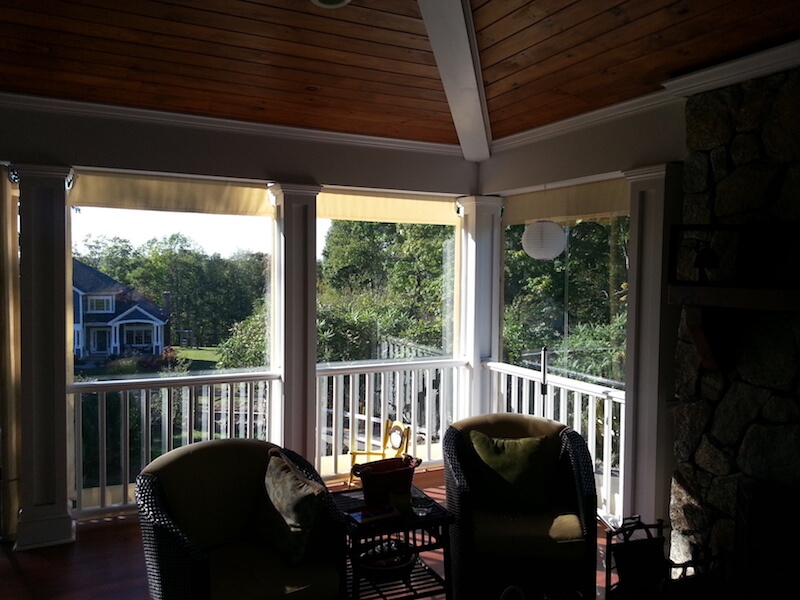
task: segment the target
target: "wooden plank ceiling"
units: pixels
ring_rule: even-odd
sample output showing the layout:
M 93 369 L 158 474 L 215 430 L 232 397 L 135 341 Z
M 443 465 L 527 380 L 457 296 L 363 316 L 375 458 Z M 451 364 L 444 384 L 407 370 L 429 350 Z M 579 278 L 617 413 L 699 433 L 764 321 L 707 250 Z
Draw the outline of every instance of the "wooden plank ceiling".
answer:
M 464 53 L 464 48 L 448 48 L 449 36 L 439 33 L 436 41 L 427 37 L 442 6 L 461 11 L 459 0 L 354 0 L 340 9 L 317 8 L 310 0 L 135 0 L 121 3 L 104 0 L 0 0 L 1 49 L 0 92 L 14 93 L 394 139 L 458 145 L 456 109 L 459 89 L 446 91 L 436 63 L 446 64 L 446 52 Z M 478 48 L 481 96 L 487 118 L 488 141 L 501 139 L 589 111 L 658 91 L 666 80 L 800 38 L 800 3 L 796 0 L 532 0 L 469 0 L 468 35 Z

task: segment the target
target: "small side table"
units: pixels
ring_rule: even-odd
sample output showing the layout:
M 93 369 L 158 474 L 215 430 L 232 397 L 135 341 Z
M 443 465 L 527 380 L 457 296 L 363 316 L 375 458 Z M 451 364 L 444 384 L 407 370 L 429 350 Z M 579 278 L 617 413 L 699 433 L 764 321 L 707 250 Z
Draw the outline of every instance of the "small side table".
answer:
M 348 593 L 350 598 L 366 600 L 402 600 L 428 597 L 444 593 L 447 600 L 452 598 L 449 580 L 449 525 L 455 520 L 453 515 L 418 488 L 412 487 L 412 497 L 429 501 L 430 509 L 426 515 L 418 516 L 410 510 L 388 518 L 361 524 L 350 517 L 346 516 L 348 544 Z M 360 567 L 360 557 L 368 548 L 390 541 L 399 542 L 410 547 L 411 551 L 416 554 L 441 548 L 443 556 L 444 576 L 443 578 L 419 557 L 409 577 L 395 581 L 375 583 L 364 577 Z M 337 508 L 347 515 L 365 507 L 363 491 L 359 488 L 333 493 L 333 498 Z

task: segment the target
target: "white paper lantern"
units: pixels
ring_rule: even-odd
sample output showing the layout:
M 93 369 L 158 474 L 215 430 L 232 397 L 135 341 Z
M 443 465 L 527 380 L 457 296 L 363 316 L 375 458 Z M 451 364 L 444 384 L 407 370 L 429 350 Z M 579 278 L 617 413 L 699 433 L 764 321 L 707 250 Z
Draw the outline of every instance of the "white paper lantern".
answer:
M 566 232 L 561 226 L 552 221 L 538 221 L 527 225 L 522 237 L 522 246 L 525 252 L 534 259 L 545 260 L 549 260 L 553 259 L 562 253 L 566 246 Z

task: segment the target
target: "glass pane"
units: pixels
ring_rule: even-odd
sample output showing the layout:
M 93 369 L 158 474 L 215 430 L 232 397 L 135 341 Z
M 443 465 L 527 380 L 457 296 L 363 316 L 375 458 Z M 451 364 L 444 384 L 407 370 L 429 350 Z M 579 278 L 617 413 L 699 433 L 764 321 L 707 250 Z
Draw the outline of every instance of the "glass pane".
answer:
M 75 375 L 77 380 L 157 376 L 268 367 L 271 249 L 272 220 L 268 217 L 170 212 L 89 207 L 76 207 L 71 211 L 73 250 L 73 284 L 77 291 L 73 299 Z M 87 296 L 100 293 L 105 294 L 105 299 Z
M 515 225 L 506 228 L 503 341 L 504 362 L 541 370 L 542 350 L 546 348 L 548 372 L 617 387 L 623 387 L 625 360 L 628 266 L 629 217 L 615 217 L 598 220 L 582 220 L 569 224 L 562 224 L 567 230 L 567 248 L 553 260 L 536 260 L 527 255 L 522 248 L 521 240 L 525 225 Z
M 365 360 L 451 356 L 453 352 L 454 246 L 455 227 L 439 225 L 334 220 L 325 222 L 324 247 L 319 253 L 317 308 L 318 343 L 318 362 L 335 362 Z

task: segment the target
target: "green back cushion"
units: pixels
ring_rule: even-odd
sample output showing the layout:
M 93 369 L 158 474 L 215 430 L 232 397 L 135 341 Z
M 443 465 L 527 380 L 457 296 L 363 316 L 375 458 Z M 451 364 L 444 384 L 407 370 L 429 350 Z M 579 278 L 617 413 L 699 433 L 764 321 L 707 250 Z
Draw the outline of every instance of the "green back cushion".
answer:
M 317 517 L 323 506 L 324 486 L 306 478 L 284 454 L 277 450 L 272 450 L 265 478 L 265 487 L 270 500 L 280 517 L 273 519 L 272 535 L 269 537 L 270 543 L 286 560 L 289 565 L 298 565 L 304 561 L 310 548 L 310 542 Z
M 475 480 L 471 484 L 477 496 L 483 504 L 501 503 L 505 506 L 525 510 L 541 510 L 547 508 L 549 501 L 547 492 L 550 470 L 548 446 L 552 441 L 544 435 L 535 437 L 513 438 L 494 438 L 476 430 L 470 430 L 469 436 L 480 462 L 475 471 Z

